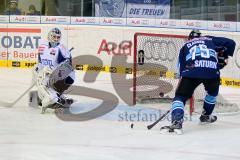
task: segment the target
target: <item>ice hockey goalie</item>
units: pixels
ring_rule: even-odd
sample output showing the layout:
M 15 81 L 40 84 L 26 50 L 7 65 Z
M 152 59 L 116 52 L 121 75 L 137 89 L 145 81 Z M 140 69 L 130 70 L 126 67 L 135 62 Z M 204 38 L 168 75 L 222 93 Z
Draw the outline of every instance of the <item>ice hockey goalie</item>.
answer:
M 38 63 L 34 69 L 34 81 L 37 87 L 37 92 L 30 92 L 30 104 L 36 103 L 36 99 L 37 97 L 37 102 L 41 109 L 43 114 L 47 108 L 54 108 L 67 106 L 64 104 L 69 104 L 73 103 L 73 100 L 63 95 L 63 92 L 69 88 L 74 82 L 75 77 L 74 72 L 72 65 L 72 59 L 70 51 L 66 49 L 64 45 L 60 43 L 61 37 L 62 36 L 61 32 L 58 28 L 54 28 L 49 31 L 48 36 L 48 41 L 44 42 L 39 45 L 38 52 Z M 35 100 L 33 103 L 33 98 Z

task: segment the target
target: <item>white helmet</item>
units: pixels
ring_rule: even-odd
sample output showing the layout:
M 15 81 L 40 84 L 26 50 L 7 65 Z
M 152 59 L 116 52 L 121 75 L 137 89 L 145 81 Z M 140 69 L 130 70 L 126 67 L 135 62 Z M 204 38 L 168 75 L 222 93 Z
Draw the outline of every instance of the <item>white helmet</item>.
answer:
M 60 43 L 61 37 L 61 32 L 58 28 L 54 28 L 50 30 L 48 34 L 48 41 L 50 42 L 51 46 L 51 47 L 55 47 L 56 46 Z

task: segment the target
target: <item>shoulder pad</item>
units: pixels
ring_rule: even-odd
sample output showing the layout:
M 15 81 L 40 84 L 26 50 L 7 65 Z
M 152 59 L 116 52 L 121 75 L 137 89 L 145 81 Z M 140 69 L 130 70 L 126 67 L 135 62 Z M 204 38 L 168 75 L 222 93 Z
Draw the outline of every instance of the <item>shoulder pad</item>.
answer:
M 62 44 L 61 44 L 59 45 L 58 46 L 59 50 L 61 51 L 63 57 L 68 58 L 72 57 L 70 55 L 70 53 L 66 47 Z

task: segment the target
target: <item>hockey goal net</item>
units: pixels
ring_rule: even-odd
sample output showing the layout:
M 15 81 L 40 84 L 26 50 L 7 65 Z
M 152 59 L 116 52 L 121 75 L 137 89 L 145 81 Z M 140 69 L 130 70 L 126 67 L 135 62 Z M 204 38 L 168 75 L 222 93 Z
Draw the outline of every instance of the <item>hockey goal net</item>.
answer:
M 187 36 L 181 35 L 154 34 L 150 33 L 136 33 L 134 36 L 134 70 L 133 99 L 134 103 L 168 103 L 170 108 L 171 102 L 175 94 L 175 90 L 178 84 L 179 79 L 177 77 L 177 67 L 178 55 L 181 47 L 183 46 L 187 39 Z M 195 90 L 193 98 L 191 98 L 189 103 L 189 110 L 191 115 L 194 111 L 200 113 L 202 109 L 203 103 L 204 98 L 206 93 L 202 85 L 201 85 Z M 221 113 L 232 112 L 238 112 L 239 109 L 237 105 L 231 103 L 226 100 L 219 94 L 216 105 L 215 112 Z

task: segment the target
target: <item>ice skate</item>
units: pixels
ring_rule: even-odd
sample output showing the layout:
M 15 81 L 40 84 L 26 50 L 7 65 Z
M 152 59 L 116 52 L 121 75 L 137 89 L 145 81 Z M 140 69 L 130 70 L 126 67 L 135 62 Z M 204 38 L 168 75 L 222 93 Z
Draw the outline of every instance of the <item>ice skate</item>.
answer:
M 44 114 L 45 113 L 47 109 L 52 109 L 65 108 L 65 105 L 59 102 L 56 103 L 52 104 L 51 104 L 45 107 L 40 107 L 41 109 L 41 114 Z
M 70 105 L 75 102 L 74 101 L 72 98 L 67 97 L 63 95 L 61 95 L 60 98 L 60 102 L 65 105 Z
M 160 133 L 163 134 L 175 134 L 179 135 L 183 134 L 182 126 L 182 122 L 178 121 L 175 121 L 171 124 L 173 125 L 167 126 L 165 126 L 160 128 Z
M 50 108 L 48 106 L 44 107 L 45 106 L 39 106 L 40 110 L 41 110 L 41 114 L 44 114 L 46 112 L 47 108 Z
M 200 124 L 206 124 L 213 123 L 217 120 L 217 116 L 213 115 L 206 115 L 202 114 L 199 119 L 200 119 Z
M 39 107 L 41 110 L 41 114 L 44 114 L 48 108 L 51 109 L 53 109 L 53 106 L 56 104 L 50 104 L 52 105 L 44 106 L 39 106 Z

